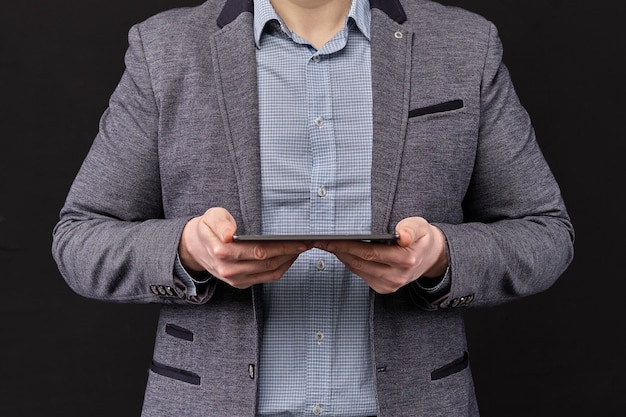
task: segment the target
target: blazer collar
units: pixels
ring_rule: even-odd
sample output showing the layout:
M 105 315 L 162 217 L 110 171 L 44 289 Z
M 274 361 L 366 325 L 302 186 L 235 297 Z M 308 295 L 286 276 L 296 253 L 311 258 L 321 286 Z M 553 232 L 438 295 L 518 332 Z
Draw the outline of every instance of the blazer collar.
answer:
M 217 23 L 221 28 L 230 23 L 243 12 L 248 12 L 253 13 L 254 9 L 253 0 L 227 0 L 217 20 Z M 379 9 L 389 16 L 392 19 L 398 23 L 403 23 L 406 19 L 406 15 L 402 6 L 399 0 L 370 0 L 370 7 Z

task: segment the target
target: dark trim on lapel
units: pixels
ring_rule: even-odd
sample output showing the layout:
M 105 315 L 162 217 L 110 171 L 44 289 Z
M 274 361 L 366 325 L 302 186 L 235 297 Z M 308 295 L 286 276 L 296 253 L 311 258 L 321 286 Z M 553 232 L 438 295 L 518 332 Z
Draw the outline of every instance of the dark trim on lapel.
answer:
M 239 15 L 244 12 L 248 12 L 253 13 L 254 7 L 253 0 L 227 0 L 220 14 L 217 19 L 217 25 L 221 28 L 233 21 Z
M 371 28 L 372 84 L 373 106 L 372 183 L 372 233 L 392 232 L 395 225 L 389 224 L 397 187 L 408 119 L 412 52 L 413 32 L 409 31 L 395 20 L 389 19 L 387 15 L 372 12 Z
M 254 9 L 253 0 L 227 0 L 217 20 L 217 24 L 222 28 L 226 25 L 231 22 L 240 14 L 244 12 L 248 12 L 253 13 Z M 392 19 L 398 23 L 406 22 L 407 18 L 403 8 L 399 0 L 370 0 L 370 7 L 379 9 L 389 16 Z
M 376 8 L 382 11 L 386 14 L 392 19 L 399 24 L 403 23 L 408 19 L 401 4 L 399 0 L 370 0 L 370 8 Z

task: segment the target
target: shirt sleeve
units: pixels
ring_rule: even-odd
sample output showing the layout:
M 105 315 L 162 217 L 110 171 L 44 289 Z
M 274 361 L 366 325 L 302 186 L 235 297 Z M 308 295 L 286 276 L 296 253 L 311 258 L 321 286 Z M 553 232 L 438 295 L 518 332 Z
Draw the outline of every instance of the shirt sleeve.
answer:
M 194 297 L 198 295 L 198 286 L 205 284 L 212 280 L 214 278 L 211 274 L 206 271 L 197 276 L 192 276 L 183 266 L 178 253 L 177 252 L 175 259 L 173 271 L 175 276 L 184 284 L 187 290 L 188 296 Z
M 426 279 L 422 278 L 415 281 L 409 285 L 409 292 L 414 303 L 421 308 L 425 310 L 432 311 L 437 310 L 442 303 L 448 299 L 451 288 L 451 271 L 450 266 L 448 266 L 443 276 L 435 279 Z

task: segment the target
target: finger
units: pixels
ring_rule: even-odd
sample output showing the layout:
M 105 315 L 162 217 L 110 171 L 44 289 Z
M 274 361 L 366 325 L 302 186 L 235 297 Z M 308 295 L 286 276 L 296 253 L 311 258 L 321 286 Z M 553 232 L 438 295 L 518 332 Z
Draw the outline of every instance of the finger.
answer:
M 366 259 L 375 258 L 376 250 L 390 245 L 376 243 L 353 241 L 344 241 L 338 240 L 336 241 L 319 241 L 313 242 L 313 247 L 335 254 L 343 253 L 344 254 L 351 254 Z
M 236 233 L 237 225 L 234 218 L 226 209 L 219 207 L 213 207 L 205 212 L 204 219 L 205 223 L 211 230 L 222 242 L 227 243 L 232 242 L 234 234 Z
M 342 254 L 340 253 L 335 255 L 346 267 L 351 272 L 363 278 L 365 278 L 369 281 L 382 278 L 393 274 L 393 269 L 391 265 L 379 261 L 378 259 L 374 260 L 369 260 L 350 254 Z
M 263 270 L 265 271 L 251 273 L 245 270 L 248 265 L 240 265 L 244 270 L 241 274 L 237 274 L 232 276 L 220 277 L 220 279 L 232 286 L 242 289 L 247 288 L 253 285 L 263 283 L 274 282 L 280 279 L 297 259 L 297 255 L 292 257 L 288 258 L 277 267 L 273 269 Z
M 380 265 L 377 266 L 373 269 L 359 269 L 346 260 L 346 268 L 352 273 L 358 276 L 371 288 L 378 293 L 383 294 L 391 293 L 397 291 L 404 283 L 388 266 Z
M 399 223 L 396 227 L 396 231 L 399 236 L 397 240 L 399 246 L 406 247 L 410 246 L 415 240 L 414 229 L 411 224 L 407 221 L 403 221 Z
M 396 231 L 399 235 L 398 242 L 399 245 L 405 247 L 409 246 L 418 240 L 424 235 L 428 233 L 429 224 L 424 218 L 418 217 L 412 217 L 401 220 L 396 226 Z
M 348 242 L 333 242 L 324 246 L 325 250 L 335 255 L 346 263 L 348 263 L 359 270 L 368 269 L 378 265 L 382 268 L 385 268 L 402 261 L 407 255 L 408 248 L 397 245 L 390 245 L 378 243 Z
M 256 261 L 269 260 L 273 258 L 286 256 L 290 257 L 301 254 L 311 248 L 312 245 L 301 242 L 286 242 L 236 242 L 230 246 L 234 247 L 238 249 L 236 259 L 238 261 L 245 261 L 249 260 Z
M 212 256 L 216 261 L 213 266 L 213 271 L 214 275 L 223 276 L 235 276 L 245 274 L 252 274 L 261 273 L 274 270 L 284 263 L 296 258 L 303 252 L 309 249 L 307 245 L 301 242 L 233 242 L 231 243 L 221 243 L 213 246 L 212 251 Z

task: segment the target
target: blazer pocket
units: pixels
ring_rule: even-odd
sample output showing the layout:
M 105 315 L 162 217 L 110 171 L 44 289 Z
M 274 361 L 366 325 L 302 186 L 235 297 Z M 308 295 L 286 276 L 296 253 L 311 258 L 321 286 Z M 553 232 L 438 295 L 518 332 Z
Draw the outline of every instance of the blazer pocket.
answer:
M 195 373 L 161 364 L 153 360 L 150 369 L 151 371 L 162 376 L 174 379 L 180 381 L 195 385 L 201 385 L 201 377 Z
M 429 106 L 414 109 L 409 111 L 409 118 L 421 116 L 429 114 L 444 112 L 458 109 L 463 108 L 464 104 L 461 99 L 457 99 Z
M 431 372 L 431 381 L 442 379 L 451 375 L 459 372 L 463 370 L 468 367 L 469 361 L 469 356 L 467 351 L 463 352 L 463 356 Z
M 174 324 L 169 324 L 169 323 L 165 325 L 165 333 L 170 335 L 174 337 L 189 341 L 194 341 L 194 336 L 193 332 L 189 330 Z

